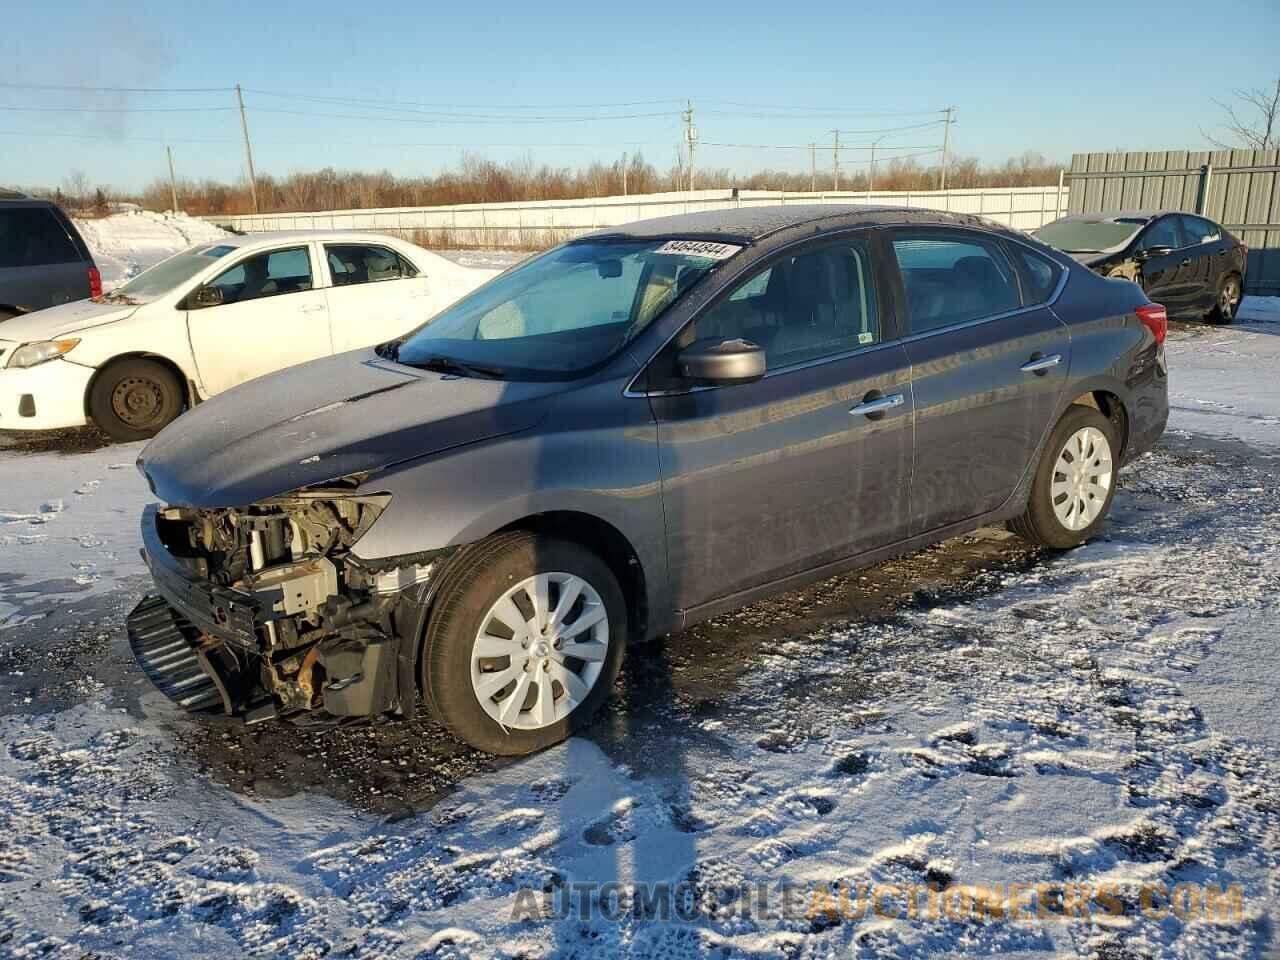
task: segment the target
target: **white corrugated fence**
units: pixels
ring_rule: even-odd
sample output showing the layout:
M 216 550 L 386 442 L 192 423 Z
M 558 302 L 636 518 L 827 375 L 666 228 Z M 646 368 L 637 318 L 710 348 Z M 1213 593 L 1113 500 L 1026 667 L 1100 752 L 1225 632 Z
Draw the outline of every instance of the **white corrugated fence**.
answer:
M 205 220 L 245 233 L 301 229 L 335 229 L 392 233 L 438 246 L 531 248 L 549 245 L 599 228 L 680 213 L 738 207 L 808 203 L 883 204 L 978 214 L 1019 229 L 1032 230 L 1067 212 L 1068 190 L 1063 186 L 962 189 L 938 191 L 796 193 L 752 190 L 710 190 L 567 200 L 259 214 L 207 216 Z

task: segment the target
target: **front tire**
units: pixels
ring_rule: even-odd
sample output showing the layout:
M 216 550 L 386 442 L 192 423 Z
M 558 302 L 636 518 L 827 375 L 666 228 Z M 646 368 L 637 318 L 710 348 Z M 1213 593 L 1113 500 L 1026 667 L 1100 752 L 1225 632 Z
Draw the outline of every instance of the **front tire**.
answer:
M 1008 526 L 1023 539 L 1054 549 L 1066 549 L 1083 543 L 1097 532 L 1109 511 L 1114 494 L 1119 444 L 1114 425 L 1096 409 L 1078 404 L 1070 407 L 1057 424 L 1044 448 L 1032 486 L 1026 511 Z
M 183 409 L 184 395 L 180 382 L 171 370 L 155 360 L 134 357 L 112 362 L 94 380 L 89 392 L 88 405 L 90 417 L 102 431 L 116 441 L 133 441 L 150 438 L 179 415 Z
M 1233 322 L 1243 296 L 1242 282 L 1239 275 L 1232 273 L 1224 277 L 1220 283 L 1214 307 L 1206 317 L 1208 322 L 1218 324 L 1229 324 Z
M 420 681 L 428 709 L 461 739 L 477 749 L 500 755 L 523 755 L 558 743 L 588 721 L 609 695 L 624 657 L 628 626 L 625 600 L 614 574 L 598 556 L 578 544 L 524 531 L 499 534 L 467 551 L 446 569 L 426 632 L 420 663 Z

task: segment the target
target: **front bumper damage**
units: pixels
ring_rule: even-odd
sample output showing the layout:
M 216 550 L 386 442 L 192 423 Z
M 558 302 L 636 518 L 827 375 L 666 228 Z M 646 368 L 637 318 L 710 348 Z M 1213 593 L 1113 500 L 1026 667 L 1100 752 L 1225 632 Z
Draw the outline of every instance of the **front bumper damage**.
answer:
M 309 491 L 234 510 L 147 507 L 142 518 L 142 555 L 153 576 L 157 595 L 146 597 L 127 618 L 128 635 L 137 661 L 154 685 L 182 707 L 195 712 L 221 712 L 250 723 L 282 716 L 313 723 L 393 713 L 412 716 L 416 699 L 416 647 L 436 573 L 446 554 L 436 552 L 372 566 L 355 558 L 349 549 L 385 507 L 386 497 L 357 497 L 346 491 Z

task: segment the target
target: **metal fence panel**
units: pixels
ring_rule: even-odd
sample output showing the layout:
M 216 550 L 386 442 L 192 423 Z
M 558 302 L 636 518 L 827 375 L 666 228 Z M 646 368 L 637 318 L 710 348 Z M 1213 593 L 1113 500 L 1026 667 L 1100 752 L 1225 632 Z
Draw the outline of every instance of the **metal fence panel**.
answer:
M 1074 154 L 1067 178 L 1069 186 L 1069 212 L 1115 212 L 1128 209 L 1160 209 L 1198 213 L 1216 221 L 1238 236 L 1250 249 L 1246 274 L 1246 292 L 1258 295 L 1280 295 L 1280 150 L 1220 150 Z

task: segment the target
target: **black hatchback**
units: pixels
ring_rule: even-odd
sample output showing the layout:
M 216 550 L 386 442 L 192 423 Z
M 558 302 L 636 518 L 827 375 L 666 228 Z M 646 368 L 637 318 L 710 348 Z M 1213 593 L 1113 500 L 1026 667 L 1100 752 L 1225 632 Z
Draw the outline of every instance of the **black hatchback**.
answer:
M 1212 322 L 1231 323 L 1243 297 L 1248 247 L 1218 224 L 1197 215 L 1162 211 L 1130 211 L 1114 213 L 1074 214 L 1054 221 L 1033 232 L 1038 239 L 1065 252 L 1103 276 L 1126 278 L 1140 285 L 1151 300 L 1164 304 L 1171 319 L 1206 319 Z

